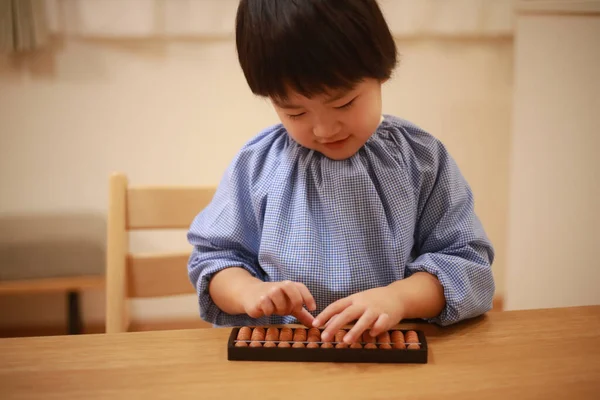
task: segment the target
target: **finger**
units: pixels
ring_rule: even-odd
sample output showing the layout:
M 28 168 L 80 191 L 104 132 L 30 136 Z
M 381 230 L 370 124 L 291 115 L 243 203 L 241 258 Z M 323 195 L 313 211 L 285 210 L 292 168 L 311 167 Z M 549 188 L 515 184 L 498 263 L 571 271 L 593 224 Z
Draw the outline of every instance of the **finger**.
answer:
M 299 313 L 303 306 L 303 300 L 300 291 L 297 287 L 294 282 L 288 281 L 281 286 L 281 290 L 284 294 L 286 298 L 288 304 L 288 308 L 287 312 L 292 314 Z
M 268 316 L 272 315 L 275 309 L 275 307 L 273 303 L 269 297 L 268 296 L 265 296 L 261 297 L 261 303 L 260 303 L 262 311 L 263 311 L 264 315 Z
M 287 315 L 289 312 L 289 307 L 288 302 L 283 290 L 280 286 L 274 286 L 269 290 L 268 295 L 270 299 L 274 306 L 274 313 L 280 315 Z
M 327 341 L 329 338 L 334 336 L 336 332 L 351 321 L 358 319 L 362 315 L 363 311 L 362 306 L 358 306 L 354 305 L 347 308 L 340 313 L 325 329 L 322 334 L 323 341 Z
M 298 312 L 293 314 L 293 316 L 297 318 L 300 323 L 307 327 L 311 327 L 314 317 L 304 308 L 303 308 Z
M 326 322 L 330 320 L 333 315 L 338 314 L 345 310 L 345 309 L 351 305 L 352 301 L 350 298 L 346 297 L 335 302 L 331 304 L 323 310 L 320 314 L 316 316 L 313 322 L 313 327 L 319 327 Z
M 358 320 L 356 323 L 344 337 L 344 342 L 350 344 L 357 340 L 356 339 L 360 338 L 365 330 L 372 326 L 379 316 L 378 314 L 368 309 L 367 309 Z
M 324 327 L 326 328 L 331 322 L 335 320 L 335 318 L 340 314 L 336 314 L 334 315 L 325 323 Z
M 252 318 L 258 318 L 264 315 L 261 304 L 261 300 L 259 302 L 255 304 L 250 308 L 246 310 L 246 313 Z
M 373 326 L 370 330 L 370 336 L 375 337 L 391 328 L 393 324 L 388 314 L 384 313 L 382 314 L 381 314 L 373 324 Z
M 296 281 L 295 286 L 298 290 L 302 298 L 303 304 L 305 304 L 308 310 L 312 311 L 316 310 L 316 302 L 314 298 L 307 287 L 303 284 Z

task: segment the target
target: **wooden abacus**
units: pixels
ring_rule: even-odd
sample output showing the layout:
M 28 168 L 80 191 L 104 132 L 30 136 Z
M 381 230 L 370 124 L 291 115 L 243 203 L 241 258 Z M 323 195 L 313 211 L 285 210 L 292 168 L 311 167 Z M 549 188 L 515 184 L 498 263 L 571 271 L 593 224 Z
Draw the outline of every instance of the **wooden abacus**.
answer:
M 313 328 L 308 329 L 299 327 L 253 327 L 245 326 L 233 328 L 228 341 L 228 360 L 269 361 L 341 362 L 378 363 L 427 363 L 427 344 L 424 332 L 417 330 L 409 330 L 395 329 L 389 330 L 374 338 L 366 331 L 362 336 L 362 340 L 349 345 L 341 340 L 348 330 L 339 330 L 331 341 L 322 341 L 321 336 L 323 329 Z

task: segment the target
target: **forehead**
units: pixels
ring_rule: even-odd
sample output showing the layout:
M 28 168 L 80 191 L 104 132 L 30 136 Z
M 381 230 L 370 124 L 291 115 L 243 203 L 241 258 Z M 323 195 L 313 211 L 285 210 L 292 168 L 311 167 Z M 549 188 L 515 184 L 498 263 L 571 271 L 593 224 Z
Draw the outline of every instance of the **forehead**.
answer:
M 271 99 L 275 105 L 284 108 L 299 108 L 305 104 L 321 104 L 330 103 L 345 97 L 355 90 L 358 85 L 354 85 L 352 88 L 323 88 L 320 92 L 310 96 L 306 96 L 290 88 L 288 88 L 284 97 L 280 96 L 271 96 Z

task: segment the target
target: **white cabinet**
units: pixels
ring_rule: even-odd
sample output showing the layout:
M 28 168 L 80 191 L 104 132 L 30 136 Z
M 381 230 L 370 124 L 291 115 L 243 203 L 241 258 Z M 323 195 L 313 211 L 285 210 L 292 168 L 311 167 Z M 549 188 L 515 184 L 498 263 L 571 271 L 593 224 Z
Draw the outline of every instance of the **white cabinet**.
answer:
M 508 244 L 505 309 L 515 309 L 600 304 L 600 1 L 530 1 L 519 2 L 517 6 L 515 41 L 515 83 L 511 156 Z

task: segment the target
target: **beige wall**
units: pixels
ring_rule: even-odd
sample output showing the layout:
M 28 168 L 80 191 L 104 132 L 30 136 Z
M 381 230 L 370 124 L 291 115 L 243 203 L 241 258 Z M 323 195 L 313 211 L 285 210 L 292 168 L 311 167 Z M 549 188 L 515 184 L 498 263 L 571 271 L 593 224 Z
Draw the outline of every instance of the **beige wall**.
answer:
M 563 4 L 562 8 L 549 14 L 540 6 L 518 17 L 515 53 L 515 77 L 514 130 L 512 134 L 510 204 L 508 239 L 508 258 L 506 278 L 507 308 L 512 309 L 600 304 L 600 263 L 597 250 L 600 245 L 600 177 L 600 135 L 600 14 L 566 15 L 570 2 L 552 2 Z M 588 6 L 600 11 L 600 2 L 587 2 Z
M 69 38 L 55 44 L 54 52 L 16 60 L 0 59 L 0 242 L 7 247 L 13 267 L 43 270 L 78 268 L 101 272 L 103 265 L 102 252 L 89 259 L 90 249 L 103 249 L 108 174 L 114 170 L 125 171 L 134 184 L 215 184 L 239 147 L 265 125 L 278 122 L 268 103 L 251 95 L 239 70 L 232 41 L 84 41 Z M 511 40 L 468 40 L 412 40 L 399 43 L 403 61 L 394 79 L 384 87 L 384 111 L 413 120 L 446 142 L 475 191 L 477 210 L 498 252 L 494 269 L 499 289 L 503 289 L 508 191 L 508 155 L 511 112 L 513 47 Z M 0 298 L 0 325 L 62 322 L 64 302 L 54 295 L 29 299 L 22 297 Z M 195 298 L 187 296 L 180 299 L 155 303 L 136 303 L 135 315 L 152 319 L 175 315 L 197 316 Z M 164 237 L 134 236 L 134 249 L 188 248 L 182 231 Z M 89 293 L 84 300 L 84 314 L 88 321 L 100 321 L 103 313 L 103 293 Z M 39 248 L 55 249 L 60 245 L 67 249 L 60 258 L 53 251 L 39 252 Z

